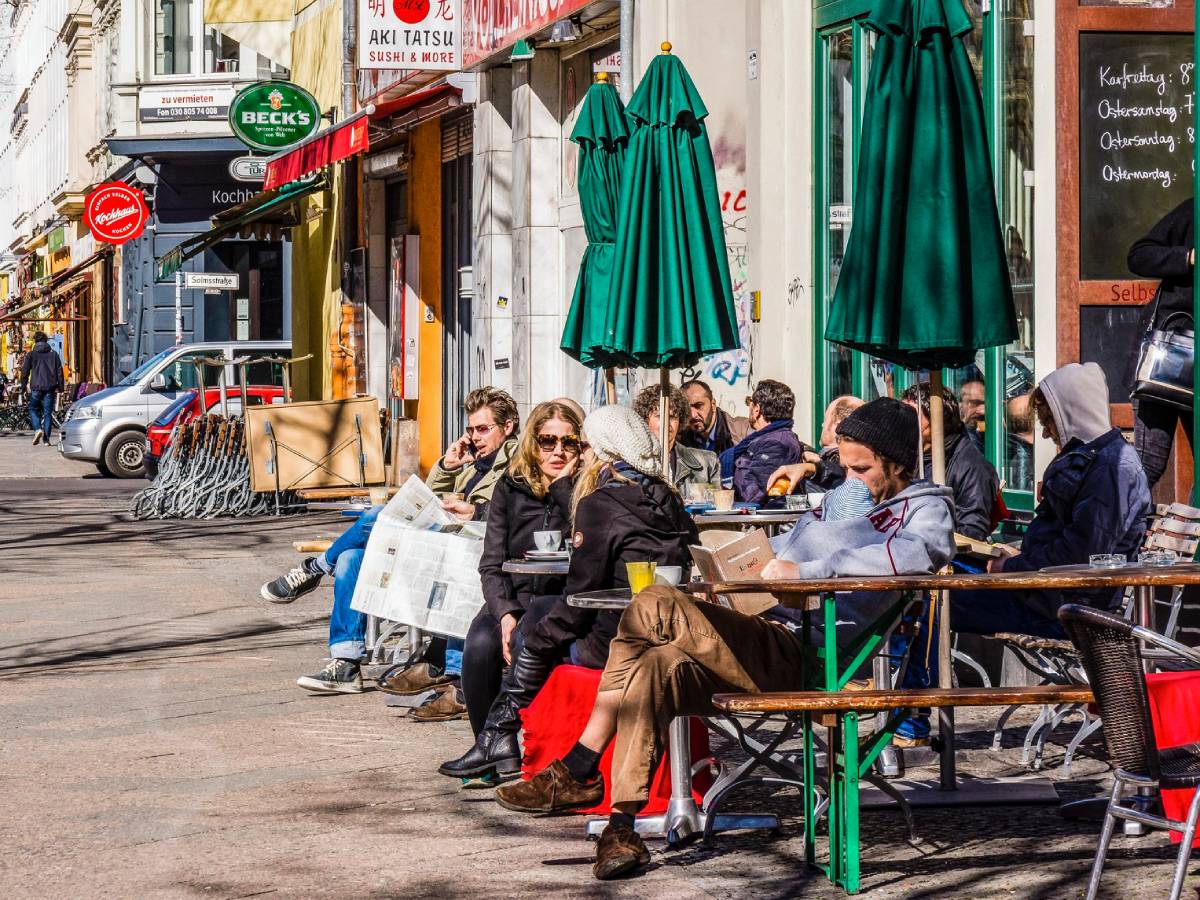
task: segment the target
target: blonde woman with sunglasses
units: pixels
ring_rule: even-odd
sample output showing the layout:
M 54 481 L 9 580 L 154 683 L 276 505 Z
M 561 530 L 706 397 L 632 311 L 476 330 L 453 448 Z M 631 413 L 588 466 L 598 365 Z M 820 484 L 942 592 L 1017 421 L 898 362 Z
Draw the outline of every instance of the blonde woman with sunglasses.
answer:
M 562 577 L 509 575 L 501 569 L 507 560 L 519 559 L 535 547 L 535 531 L 569 532 L 568 516 L 571 481 L 582 454 L 581 417 L 568 403 L 553 401 L 536 406 L 521 433 L 507 471 L 498 479 L 489 505 L 484 552 L 480 562 L 480 573 L 486 604 L 472 624 L 466 638 L 460 688 L 446 686 L 439 697 L 412 713 L 418 721 L 440 721 L 457 717 L 465 704 L 474 731 L 478 734 L 499 691 L 503 667 L 511 661 L 512 636 L 535 596 L 562 593 Z M 550 490 L 560 481 L 564 492 Z

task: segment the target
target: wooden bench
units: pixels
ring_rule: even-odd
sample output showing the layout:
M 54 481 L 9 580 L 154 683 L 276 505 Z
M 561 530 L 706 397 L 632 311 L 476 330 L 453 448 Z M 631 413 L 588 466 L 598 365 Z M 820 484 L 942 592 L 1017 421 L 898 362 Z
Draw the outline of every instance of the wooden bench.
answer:
M 369 496 L 372 487 L 378 488 L 382 486 L 374 485 L 367 487 L 350 486 L 303 488 L 296 490 L 298 498 L 309 501 L 334 501 L 354 499 Z M 389 497 L 396 493 L 398 487 L 392 486 L 387 488 Z
M 824 871 L 830 879 L 850 893 L 857 893 L 860 881 L 859 782 L 870 781 L 898 802 L 912 832 L 912 811 L 900 794 L 870 772 L 874 763 L 910 710 L 923 707 L 1010 706 L 1016 704 L 1083 704 L 1093 702 L 1092 691 L 1086 686 L 1039 685 L 1027 687 L 961 688 L 909 690 L 811 691 L 713 695 L 713 706 L 724 716 L 784 716 L 788 723 L 783 733 L 803 732 L 805 745 L 803 774 L 805 862 Z M 828 799 L 819 798 L 817 789 L 822 778 L 816 770 L 813 726 L 828 727 L 826 791 Z M 815 849 L 816 825 L 823 812 L 828 821 L 830 847 L 828 867 L 817 863 Z M 885 722 L 869 736 L 859 739 L 859 715 L 888 712 Z M 761 745 L 739 741 L 746 752 L 761 763 L 775 769 L 779 763 L 767 757 L 779 744 L 773 741 L 766 753 Z
M 876 690 L 831 692 L 821 691 L 784 692 L 749 694 L 716 694 L 712 699 L 718 710 L 730 715 L 769 713 L 812 713 L 875 712 L 892 709 L 909 709 L 929 707 L 994 706 L 1014 704 L 1089 703 L 1093 700 L 1091 689 L 1085 686 L 1038 685 L 1026 687 L 963 688 L 906 690 Z

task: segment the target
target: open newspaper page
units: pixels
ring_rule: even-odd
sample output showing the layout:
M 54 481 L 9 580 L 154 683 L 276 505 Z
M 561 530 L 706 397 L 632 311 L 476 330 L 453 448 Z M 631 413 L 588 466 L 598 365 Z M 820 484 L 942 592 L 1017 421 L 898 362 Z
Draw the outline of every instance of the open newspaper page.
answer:
M 383 509 L 371 531 L 351 604 L 354 610 L 450 637 L 464 637 L 470 624 L 484 603 L 478 568 L 483 549 L 482 530 L 474 523 L 466 529 L 442 509 L 438 499 L 422 481 L 413 475 Z

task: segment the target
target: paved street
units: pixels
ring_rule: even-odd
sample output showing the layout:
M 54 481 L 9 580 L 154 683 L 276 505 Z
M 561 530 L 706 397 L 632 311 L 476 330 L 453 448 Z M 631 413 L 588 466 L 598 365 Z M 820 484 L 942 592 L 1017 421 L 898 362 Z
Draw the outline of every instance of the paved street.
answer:
M 550 894 L 573 896 L 733 897 L 836 896 L 822 877 L 803 871 L 795 792 L 769 797 L 748 794 L 733 806 L 764 805 L 786 815 L 783 836 L 738 835 L 674 853 L 656 851 L 652 871 L 631 882 L 601 886 L 589 876 L 590 849 L 577 818 L 531 819 L 502 811 L 484 792 L 465 792 L 433 771 L 437 763 L 466 749 L 468 723 L 421 725 L 405 721 L 374 691 L 355 697 L 313 698 L 293 686 L 296 675 L 319 668 L 330 589 L 323 588 L 291 606 L 270 606 L 258 599 L 258 584 L 294 563 L 293 539 L 337 533 L 342 521 L 330 512 L 283 520 L 141 523 L 130 521 L 123 508 L 140 483 L 102 479 L 19 436 L 0 439 L 0 539 L 5 565 L 0 591 L 0 719 L 3 723 L 0 895 L 7 897 L 496 897 Z M 1053 806 L 916 811 L 921 843 L 911 846 L 897 811 L 864 813 L 864 897 L 1080 897 L 1099 825 L 1065 822 Z M 1162 835 L 1142 839 L 1116 838 L 1105 896 L 1166 896 L 1173 848 Z M 1009 728 L 1005 751 L 990 752 L 986 716 L 966 720 L 961 769 L 979 774 L 1019 774 L 1021 728 Z M 1106 769 L 1093 742 L 1060 794 L 1073 799 L 1102 789 Z M 1049 776 L 1057 778 L 1066 730 L 1047 752 Z

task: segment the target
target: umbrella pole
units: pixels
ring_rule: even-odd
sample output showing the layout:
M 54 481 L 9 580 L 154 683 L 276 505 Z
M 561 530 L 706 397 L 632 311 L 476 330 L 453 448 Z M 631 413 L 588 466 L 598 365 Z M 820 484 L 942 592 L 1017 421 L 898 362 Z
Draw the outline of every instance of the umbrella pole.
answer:
M 933 483 L 945 485 L 945 461 L 944 418 L 942 374 L 940 368 L 930 368 L 930 414 L 931 464 Z M 936 626 L 938 630 L 938 648 L 939 688 L 948 688 L 952 686 L 950 617 L 950 599 L 948 591 L 937 591 L 932 599 L 936 606 Z M 956 790 L 954 723 L 954 713 L 951 707 L 939 708 L 939 734 L 942 744 L 940 763 L 940 784 L 942 790 Z
M 674 484 L 670 469 L 670 450 L 668 446 L 669 427 L 670 387 L 670 370 L 664 366 L 660 371 L 660 408 L 659 412 L 661 457 L 663 479 L 669 484 Z
M 606 367 L 604 371 L 605 379 L 606 405 L 617 405 L 617 395 L 615 367 Z

